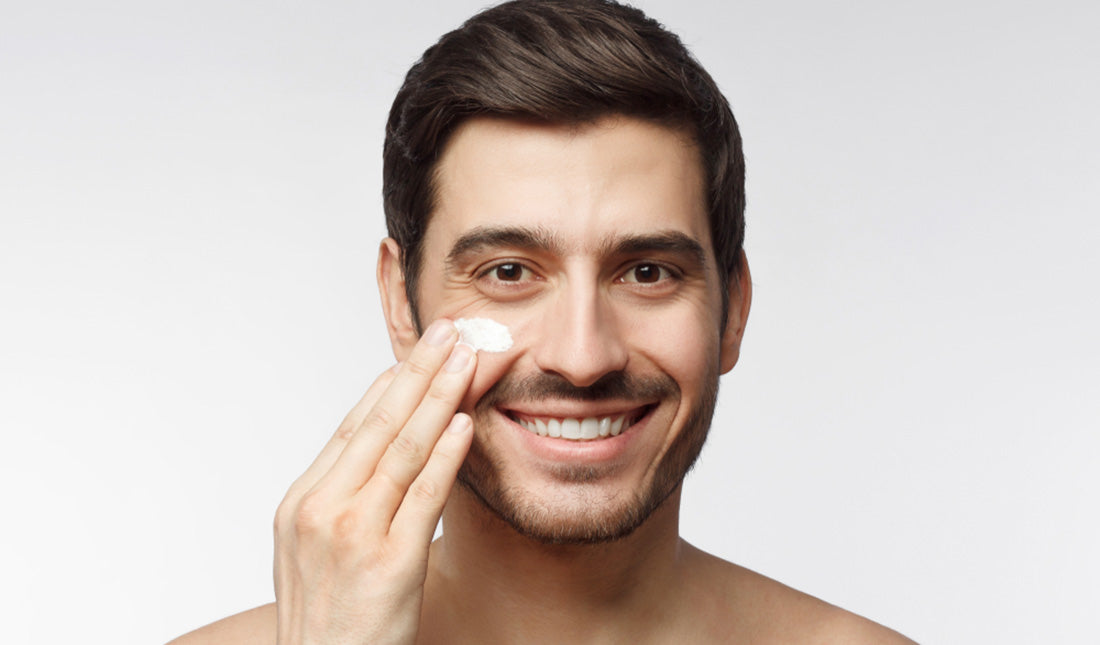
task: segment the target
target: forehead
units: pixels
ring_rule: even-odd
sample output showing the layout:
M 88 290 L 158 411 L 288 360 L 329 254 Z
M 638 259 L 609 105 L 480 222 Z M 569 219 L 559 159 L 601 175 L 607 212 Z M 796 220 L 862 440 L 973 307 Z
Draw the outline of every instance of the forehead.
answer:
M 436 168 L 436 206 L 428 227 L 426 243 L 437 252 L 447 252 L 439 246 L 478 226 L 514 226 L 551 231 L 566 247 L 578 253 L 589 251 L 619 235 L 645 234 L 660 230 L 680 232 L 697 240 L 710 253 L 710 239 L 705 206 L 703 173 L 700 155 L 692 137 L 678 130 L 631 117 L 610 117 L 585 125 L 545 124 L 499 118 L 475 118 L 464 123 L 454 132 Z

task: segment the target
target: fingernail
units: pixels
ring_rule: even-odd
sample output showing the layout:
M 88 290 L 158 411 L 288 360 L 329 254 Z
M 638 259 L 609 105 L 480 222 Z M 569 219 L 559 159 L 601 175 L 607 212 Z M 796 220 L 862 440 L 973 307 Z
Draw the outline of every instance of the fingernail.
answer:
M 440 320 L 433 323 L 429 328 L 425 334 L 425 340 L 429 345 L 436 346 L 441 345 L 450 338 L 451 334 L 454 333 L 454 327 L 452 322 Z
M 472 426 L 472 421 L 468 415 L 459 413 L 452 420 L 448 427 L 448 431 L 452 433 L 460 433 L 470 429 Z
M 463 343 L 459 343 L 454 348 L 449 358 L 444 367 L 447 372 L 458 372 L 464 369 L 468 363 L 473 353 L 471 348 Z

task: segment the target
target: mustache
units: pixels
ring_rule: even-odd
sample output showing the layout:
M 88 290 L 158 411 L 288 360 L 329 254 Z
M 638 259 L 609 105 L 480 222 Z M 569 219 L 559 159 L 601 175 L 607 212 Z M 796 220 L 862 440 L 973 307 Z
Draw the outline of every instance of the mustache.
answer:
M 663 399 L 678 395 L 679 387 L 671 377 L 662 374 L 641 376 L 618 372 L 608 373 L 589 386 L 577 387 L 557 373 L 540 372 L 523 376 L 507 374 L 489 389 L 474 407 L 479 411 L 488 409 L 510 401 L 568 400 L 589 402 L 605 400 L 624 400 L 633 401 Z

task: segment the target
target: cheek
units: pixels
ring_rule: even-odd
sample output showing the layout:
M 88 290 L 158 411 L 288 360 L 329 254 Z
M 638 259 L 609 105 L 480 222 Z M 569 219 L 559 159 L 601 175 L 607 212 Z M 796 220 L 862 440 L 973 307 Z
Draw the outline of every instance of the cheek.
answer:
M 668 311 L 648 316 L 638 316 L 630 331 L 631 344 L 634 351 L 645 356 L 645 360 L 675 380 L 685 394 L 696 389 L 708 370 L 717 369 L 720 347 L 720 337 L 710 310 L 704 307 L 689 307 L 674 311 Z
M 531 316 L 521 316 L 519 311 L 503 310 L 492 302 L 479 295 L 459 292 L 430 311 L 423 311 L 421 316 L 425 327 L 437 318 L 447 318 L 451 320 L 478 318 L 490 319 L 507 327 L 513 342 L 512 347 L 504 352 L 478 351 L 478 364 L 472 384 L 462 404 L 463 411 L 470 411 L 474 405 L 508 370 L 525 349 L 524 339 L 530 337 L 530 333 L 524 333 L 528 326 L 526 319 Z
M 452 318 L 464 318 L 481 317 L 491 319 L 506 326 L 512 338 L 513 343 L 511 348 L 503 352 L 478 351 L 478 366 L 473 381 L 460 408 L 465 412 L 472 411 L 477 402 L 507 373 L 521 371 L 517 365 L 538 339 L 538 334 L 534 324 L 537 317 L 519 310 L 503 311 L 490 307 L 481 306 L 445 314 Z
M 647 370 L 656 369 L 667 374 L 676 381 L 685 395 L 692 395 L 698 390 L 707 371 L 718 364 L 719 336 L 710 309 L 697 303 L 681 302 L 679 307 L 670 307 L 662 311 L 618 311 L 616 326 L 629 352 L 639 358 L 638 369 Z M 478 317 L 488 318 L 507 326 L 512 337 L 513 346 L 505 352 L 479 352 L 475 376 L 461 407 L 464 412 L 471 412 L 478 401 L 507 373 L 521 374 L 539 369 L 530 360 L 531 353 L 547 334 L 555 333 L 555 327 L 547 324 L 545 313 L 540 307 L 508 307 L 476 298 L 466 302 L 450 302 L 437 314 L 454 319 Z M 678 330 L 673 335 L 667 332 L 671 329 Z
M 432 320 L 445 317 L 454 320 L 461 318 L 469 318 L 480 317 L 491 318 L 507 325 L 506 322 L 493 315 L 491 308 L 480 298 L 464 293 L 461 297 L 448 298 L 442 305 L 434 308 L 430 311 L 422 310 L 422 317 L 431 319 L 422 320 L 427 326 Z M 429 302 L 426 298 L 423 302 Z

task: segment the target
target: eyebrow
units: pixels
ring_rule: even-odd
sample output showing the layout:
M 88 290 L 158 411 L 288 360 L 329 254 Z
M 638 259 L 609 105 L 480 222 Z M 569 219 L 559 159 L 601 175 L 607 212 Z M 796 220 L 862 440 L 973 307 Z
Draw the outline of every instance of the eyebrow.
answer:
M 706 252 L 702 245 L 695 239 L 679 231 L 663 231 L 649 234 L 630 235 L 609 240 L 604 244 L 601 250 L 603 254 L 612 255 L 635 255 L 656 252 L 669 253 L 685 256 L 691 260 L 701 269 L 707 267 Z
M 511 247 L 530 251 L 561 252 L 562 245 L 553 233 L 543 228 L 534 228 L 503 226 L 481 226 L 470 230 L 458 238 L 452 246 L 445 259 L 445 264 L 450 267 L 460 265 L 469 257 L 491 248 Z
M 533 228 L 513 226 L 479 226 L 458 237 L 445 258 L 445 263 L 449 268 L 461 265 L 470 257 L 489 249 L 507 247 L 531 251 L 545 252 L 559 255 L 564 253 L 564 246 L 554 233 L 542 227 Z M 685 256 L 702 268 L 707 266 L 706 253 L 702 245 L 693 238 L 679 231 L 661 231 L 653 233 L 639 234 L 608 238 L 599 247 L 600 256 L 614 256 L 633 255 L 656 252 L 671 253 Z

